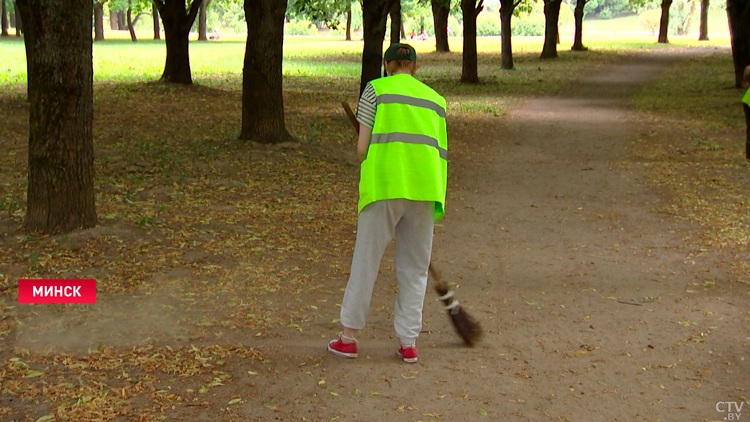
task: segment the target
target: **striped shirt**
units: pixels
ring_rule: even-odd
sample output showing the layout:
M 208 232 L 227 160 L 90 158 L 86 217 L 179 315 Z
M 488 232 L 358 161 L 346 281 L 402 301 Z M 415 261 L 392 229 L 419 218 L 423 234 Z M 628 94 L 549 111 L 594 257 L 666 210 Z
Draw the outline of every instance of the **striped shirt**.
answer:
M 362 124 L 370 128 L 374 128 L 375 117 L 377 105 L 377 96 L 374 88 L 371 83 L 368 82 L 359 100 L 357 114 L 357 121 Z

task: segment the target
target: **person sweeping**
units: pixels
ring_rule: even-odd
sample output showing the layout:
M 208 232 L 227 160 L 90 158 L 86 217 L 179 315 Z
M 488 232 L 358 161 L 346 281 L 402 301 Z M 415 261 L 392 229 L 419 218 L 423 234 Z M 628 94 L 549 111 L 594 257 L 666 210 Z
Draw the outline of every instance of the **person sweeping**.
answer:
M 392 44 L 384 53 L 384 65 L 388 76 L 374 80 L 367 84 L 359 100 L 357 120 L 360 124 L 357 151 L 361 163 L 360 172 L 357 234 L 350 274 L 342 303 L 340 319 L 344 331 L 328 345 L 328 351 L 341 357 L 354 358 L 358 356 L 357 334 L 364 328 L 381 260 L 387 246 L 395 235 L 396 239 L 396 270 L 398 285 L 394 313 L 394 329 L 400 343 L 397 353 L 404 362 L 413 363 L 418 361 L 416 342 L 422 327 L 422 315 L 432 248 L 434 222 L 444 217 L 447 180 L 446 100 L 431 88 L 414 78 L 418 65 L 414 48 L 407 44 Z

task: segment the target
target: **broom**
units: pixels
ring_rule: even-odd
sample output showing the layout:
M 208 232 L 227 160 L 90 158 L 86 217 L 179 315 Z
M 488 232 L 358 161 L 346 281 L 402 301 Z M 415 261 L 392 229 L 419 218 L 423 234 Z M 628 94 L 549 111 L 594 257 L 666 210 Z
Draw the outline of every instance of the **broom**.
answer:
M 459 301 L 455 299 L 454 293 L 449 287 L 447 283 L 441 279 L 431 263 L 429 269 L 429 273 L 432 278 L 434 287 L 446 309 L 453 325 L 457 333 L 464 341 L 465 345 L 472 346 L 481 340 L 483 333 L 481 326 L 477 320 L 471 316 L 460 306 Z
M 434 286 L 439 296 L 439 300 L 443 302 L 453 325 L 457 333 L 464 341 L 466 345 L 472 346 L 482 339 L 483 332 L 478 320 L 472 317 L 461 307 L 459 303 L 454 297 L 454 292 L 450 290 L 448 284 L 441 279 L 431 264 L 429 265 L 429 273 L 432 277 Z M 355 115 L 347 102 L 342 102 L 341 104 L 356 132 L 359 133 L 359 124 L 356 119 Z

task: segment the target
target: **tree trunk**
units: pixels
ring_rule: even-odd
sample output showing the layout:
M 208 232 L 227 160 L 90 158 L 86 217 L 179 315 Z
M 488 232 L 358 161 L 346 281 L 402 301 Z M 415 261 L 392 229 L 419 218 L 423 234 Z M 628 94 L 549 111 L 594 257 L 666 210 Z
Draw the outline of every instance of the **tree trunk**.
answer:
M 391 24 L 390 44 L 400 43 L 401 39 L 401 29 L 402 23 L 401 8 L 401 4 L 400 0 L 395 0 L 390 10 Z
M 132 19 L 132 7 L 127 8 L 127 15 L 126 13 L 127 20 L 127 24 L 131 39 L 132 42 L 137 42 L 137 37 L 134 28 L 134 24 L 135 24 Z
M 500 12 L 501 18 L 501 35 L 502 39 L 501 50 L 501 69 L 510 70 L 514 68 L 511 40 L 511 19 L 513 15 L 513 12 L 516 6 L 515 0 L 501 0 L 501 8 Z
M 110 5 L 110 29 L 114 31 L 119 29 L 118 22 L 118 12 L 114 10 L 113 10 Z
M 8 10 L 7 12 L 8 12 L 10 22 L 10 26 L 11 28 L 15 28 L 16 26 L 15 20 L 16 14 L 12 11 Z
M 587 0 L 578 0 L 576 6 L 574 13 L 575 24 L 575 28 L 574 43 L 572 47 L 572 51 L 585 51 L 588 49 L 583 46 L 582 40 L 583 22 L 585 5 Z
M 558 30 L 559 15 L 561 4 L 561 0 L 545 0 L 544 4 L 545 24 L 545 34 L 543 50 L 540 56 L 541 59 L 558 58 L 557 50 Z
M 0 36 L 6 37 L 9 36 L 8 29 L 8 16 L 6 8 L 5 0 L 0 0 L 1 5 L 0 8 L 0 12 L 2 15 L 0 18 L 0 25 L 1 29 Z
M 95 227 L 97 217 L 94 200 L 93 101 L 92 24 L 93 2 L 84 0 L 59 1 L 53 0 L 17 0 L 26 26 L 25 42 L 28 60 L 28 81 L 30 97 L 27 208 L 25 226 L 28 231 L 49 233 L 68 232 L 78 228 Z
M 104 41 L 104 26 L 103 22 L 104 8 L 104 3 L 97 1 L 93 3 L 94 13 L 94 22 L 95 36 L 94 41 Z
M 198 28 L 198 41 L 208 41 L 207 32 L 207 12 L 208 0 L 202 0 L 201 3 L 198 20 L 199 23 Z
M 477 29 L 476 21 L 478 15 L 483 9 L 483 0 L 461 0 L 461 6 L 463 18 L 463 46 L 462 69 L 462 74 L 460 82 L 467 83 L 479 83 L 478 72 L 477 41 L 476 33 Z
M 671 6 L 673 0 L 662 0 L 661 5 L 661 15 L 659 32 L 658 43 L 669 43 L 668 38 L 669 16 L 669 10 Z
M 126 11 L 125 10 L 121 10 L 119 11 L 118 12 L 117 18 L 118 24 L 118 30 L 123 31 L 128 30 L 127 23 L 126 15 Z
M 709 6 L 710 0 L 701 0 L 701 5 L 700 26 L 699 41 L 709 41 L 708 32 L 708 18 Z
M 188 10 L 183 0 L 155 0 L 163 23 L 166 41 L 166 59 L 165 68 L 160 80 L 164 82 L 187 84 L 192 84 L 189 56 L 189 32 L 195 20 L 200 8 L 201 0 L 193 0 Z
M 679 25 L 677 33 L 679 35 L 688 35 L 695 9 L 697 0 L 689 1 L 690 7 L 687 17 L 684 22 Z
M 24 34 L 23 24 L 23 20 L 21 16 L 21 12 L 16 4 L 15 11 L 15 30 L 16 28 L 15 35 L 16 37 L 20 37 L 23 32 Z
M 363 0 L 363 12 L 364 44 L 362 56 L 362 69 L 360 87 L 360 95 L 368 82 L 381 77 L 381 69 L 383 58 L 383 44 L 386 28 L 386 20 L 391 4 L 391 0 Z
M 347 14 L 346 33 L 346 41 L 351 41 L 352 39 L 352 33 L 351 29 L 352 21 L 352 16 L 351 3 L 349 3 L 347 10 Z
M 152 3 L 152 12 L 153 24 L 154 36 L 154 40 L 159 40 L 161 39 L 160 32 L 161 32 L 160 27 L 160 19 L 158 9 L 155 3 Z
M 436 52 L 450 52 L 447 31 L 448 18 L 450 11 L 450 0 L 431 0 L 431 3 L 433 15 L 434 28 L 436 41 Z
M 732 49 L 733 61 L 735 72 L 735 86 L 739 89 L 742 85 L 743 73 L 746 66 L 750 64 L 750 0 L 727 0 L 727 9 Z
M 282 67 L 283 51 L 284 22 L 287 0 L 245 0 L 244 7 L 248 31 L 243 71 L 242 126 L 239 138 L 264 143 L 276 143 L 294 140 L 286 129 L 284 118 Z

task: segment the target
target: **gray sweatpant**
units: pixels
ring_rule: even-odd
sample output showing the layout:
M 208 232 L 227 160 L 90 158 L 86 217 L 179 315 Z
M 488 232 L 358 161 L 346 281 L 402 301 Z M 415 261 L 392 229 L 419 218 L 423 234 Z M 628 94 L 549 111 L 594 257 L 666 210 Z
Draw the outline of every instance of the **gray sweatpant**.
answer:
M 385 249 L 396 234 L 396 266 L 398 286 L 394 312 L 394 326 L 396 334 L 404 345 L 414 344 L 422 326 L 422 312 L 428 275 L 432 244 L 434 224 L 434 202 L 414 201 L 403 199 L 392 199 L 373 202 L 365 207 L 360 213 L 358 219 L 358 229 L 353 256 L 350 276 L 343 299 L 340 319 L 343 326 L 358 330 L 364 328 L 374 286 Z

